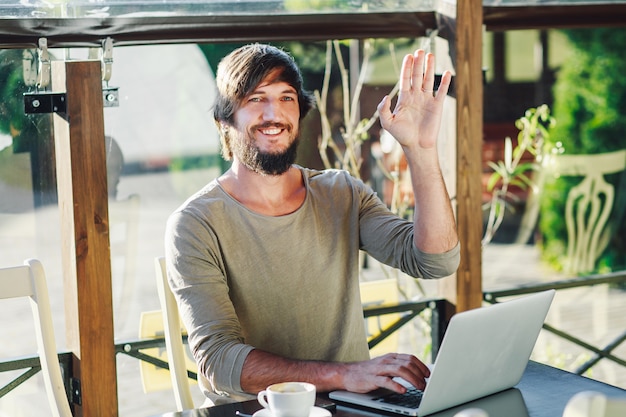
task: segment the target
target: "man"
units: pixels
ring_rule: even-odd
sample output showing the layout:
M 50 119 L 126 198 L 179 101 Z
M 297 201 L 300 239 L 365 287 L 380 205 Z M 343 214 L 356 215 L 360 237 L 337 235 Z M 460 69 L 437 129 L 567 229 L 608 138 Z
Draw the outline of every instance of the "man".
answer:
M 218 95 L 213 113 L 221 135 L 224 157 L 232 160 L 232 167 L 185 202 L 168 220 L 166 236 L 166 258 L 169 279 L 189 335 L 189 345 L 198 364 L 203 391 L 214 402 L 246 399 L 273 383 L 287 381 L 306 381 L 315 384 L 319 392 L 341 389 L 366 392 L 382 386 L 402 393 L 405 389 L 391 379 L 400 376 L 422 388 L 430 371 L 413 355 L 390 354 L 370 360 L 369 356 L 359 295 L 358 260 L 360 250 L 415 277 L 436 278 L 452 275 L 459 263 L 459 244 L 452 210 L 439 165 L 436 145 L 443 104 L 452 75 L 446 71 L 437 94 L 433 94 L 434 58 L 420 50 L 404 59 L 398 100 L 392 113 L 390 99 L 386 96 L 379 105 L 381 125 L 402 145 L 411 171 L 416 204 L 415 223 L 395 217 L 370 188 L 341 170 L 314 171 L 294 165 L 300 122 L 313 105 L 312 97 L 302 89 L 302 77 L 291 56 L 270 45 L 253 44 L 237 49 L 221 61 L 216 76 Z

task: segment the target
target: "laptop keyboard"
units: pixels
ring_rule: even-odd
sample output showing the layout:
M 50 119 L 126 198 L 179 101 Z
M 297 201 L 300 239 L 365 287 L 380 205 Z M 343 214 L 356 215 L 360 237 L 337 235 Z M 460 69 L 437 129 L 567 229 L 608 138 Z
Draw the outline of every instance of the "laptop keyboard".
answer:
M 410 408 L 417 408 L 422 400 L 423 391 L 413 387 L 411 387 L 403 394 L 393 393 L 377 398 L 376 397 L 376 401 L 405 407 Z

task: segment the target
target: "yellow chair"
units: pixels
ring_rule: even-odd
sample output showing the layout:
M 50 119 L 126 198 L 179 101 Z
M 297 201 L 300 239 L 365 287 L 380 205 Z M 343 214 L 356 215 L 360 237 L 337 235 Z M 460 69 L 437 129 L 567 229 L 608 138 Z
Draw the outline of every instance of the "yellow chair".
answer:
M 384 279 L 382 280 L 364 281 L 360 283 L 361 300 L 363 307 L 376 307 L 385 305 L 398 303 L 399 299 L 399 293 L 396 279 Z M 374 337 L 387 327 L 397 321 L 402 316 L 398 313 L 394 313 L 380 316 L 365 318 L 365 323 L 368 342 Z M 399 333 L 396 331 L 378 344 L 370 349 L 370 356 L 375 357 L 388 353 L 397 352 L 399 344 Z
M 35 325 L 36 337 L 44 383 L 50 407 L 54 417 L 72 417 L 68 399 L 65 389 L 59 363 L 53 326 L 48 292 L 44 270 L 42 265 L 37 259 L 30 259 L 25 261 L 23 265 L 0 269 L 0 299 L 29 297 Z

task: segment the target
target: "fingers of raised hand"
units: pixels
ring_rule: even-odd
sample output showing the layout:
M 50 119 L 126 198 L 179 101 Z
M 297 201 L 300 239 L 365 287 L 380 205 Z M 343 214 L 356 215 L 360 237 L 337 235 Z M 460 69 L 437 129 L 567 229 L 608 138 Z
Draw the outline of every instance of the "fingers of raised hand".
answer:
M 432 94 L 434 89 L 435 69 L 435 58 L 432 53 L 428 53 L 426 56 L 425 72 L 423 74 L 420 78 L 420 80 L 415 82 L 420 82 L 421 87 L 420 87 L 423 92 Z M 422 65 L 424 65 L 423 60 L 422 61 Z
M 399 88 L 400 94 L 410 91 L 412 86 L 412 79 L 414 64 L 414 55 L 406 55 L 403 60 L 400 77 L 399 84 Z
M 447 95 L 449 88 L 449 87 L 451 83 L 452 75 L 450 71 L 446 70 L 441 77 L 441 80 L 435 96 L 437 99 L 441 99 Z
M 419 90 L 422 86 L 424 71 L 424 50 L 417 50 L 413 55 L 409 54 L 405 56 L 403 61 L 400 79 L 400 84 L 399 86 L 400 94 L 408 92 L 416 89 Z
M 433 53 L 425 53 L 425 51 L 420 49 L 413 54 L 404 56 L 400 80 L 400 92 L 416 91 L 433 92 L 435 61 Z

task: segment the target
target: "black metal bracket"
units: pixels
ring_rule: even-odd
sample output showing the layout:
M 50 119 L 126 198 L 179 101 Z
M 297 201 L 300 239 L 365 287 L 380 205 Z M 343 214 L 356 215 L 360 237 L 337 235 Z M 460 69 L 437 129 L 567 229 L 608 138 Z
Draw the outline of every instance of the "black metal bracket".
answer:
M 41 92 L 35 92 L 31 93 L 23 93 L 24 101 L 24 112 L 27 114 L 38 114 L 53 113 L 66 114 L 67 110 L 66 99 L 66 93 Z
M 24 102 L 24 110 L 25 114 L 43 114 L 56 113 L 64 117 L 67 112 L 66 93 L 42 92 L 29 92 L 23 94 Z M 103 107 L 119 107 L 119 96 L 118 87 L 103 87 L 102 93 L 103 99 Z
M 79 379 L 75 378 L 71 378 L 71 399 L 72 403 L 78 405 L 82 405 L 82 396 L 81 383 Z

